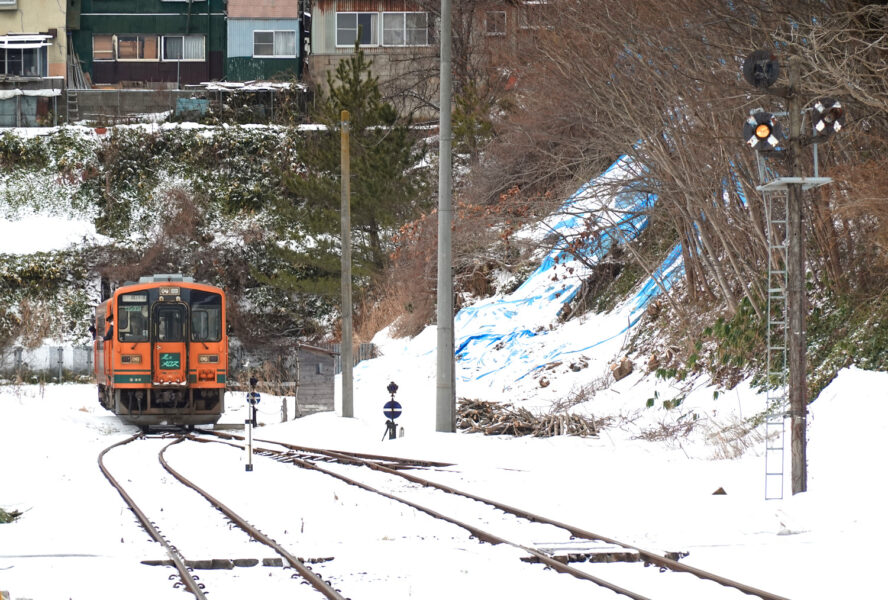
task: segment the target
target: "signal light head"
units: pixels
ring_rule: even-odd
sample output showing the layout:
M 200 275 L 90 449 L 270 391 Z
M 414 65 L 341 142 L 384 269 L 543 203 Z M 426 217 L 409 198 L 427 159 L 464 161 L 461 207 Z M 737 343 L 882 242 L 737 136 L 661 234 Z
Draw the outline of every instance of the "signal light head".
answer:
M 845 113 L 844 108 L 838 100 L 831 98 L 823 98 L 815 101 L 812 107 L 812 121 L 816 136 L 827 137 L 832 134 L 841 130 L 845 121 Z
M 784 136 L 780 125 L 770 113 L 760 111 L 750 116 L 744 124 L 743 135 L 746 142 L 751 148 L 761 151 L 768 151 L 775 150 Z
M 742 70 L 744 78 L 749 84 L 761 89 L 768 88 L 776 82 L 779 76 L 779 63 L 776 56 L 770 51 L 762 49 L 753 52 L 745 59 Z

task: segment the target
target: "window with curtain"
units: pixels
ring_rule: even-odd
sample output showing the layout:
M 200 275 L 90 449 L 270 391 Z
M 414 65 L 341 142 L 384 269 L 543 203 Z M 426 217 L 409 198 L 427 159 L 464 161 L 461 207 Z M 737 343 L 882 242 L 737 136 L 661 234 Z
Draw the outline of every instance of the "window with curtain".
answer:
M 296 39 L 296 31 L 254 31 L 254 44 L 253 57 L 295 58 L 297 54 Z
M 158 43 L 157 36 L 138 34 L 117 34 L 117 60 L 121 61 L 140 60 L 158 60 Z
M 426 12 L 385 12 L 383 16 L 383 46 L 416 46 L 428 44 L 428 17 Z
M 377 27 L 378 13 L 353 13 L 342 12 L 336 14 L 336 46 L 354 46 L 356 39 L 363 46 L 379 45 Z
M 93 60 L 98 61 L 110 61 L 114 60 L 113 41 L 113 36 L 109 34 L 93 35 Z
M 205 60 L 205 46 L 204 42 L 205 38 L 203 35 L 189 35 L 187 36 L 164 36 L 163 41 L 163 60 L 168 61 L 201 61 Z

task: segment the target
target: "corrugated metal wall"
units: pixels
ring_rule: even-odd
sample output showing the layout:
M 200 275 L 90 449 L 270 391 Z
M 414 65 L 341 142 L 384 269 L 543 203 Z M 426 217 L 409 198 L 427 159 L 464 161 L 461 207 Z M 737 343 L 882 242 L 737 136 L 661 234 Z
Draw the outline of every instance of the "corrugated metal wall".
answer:
M 295 31 L 299 36 L 299 19 L 228 19 L 228 57 L 252 57 L 253 51 L 253 30 L 280 30 Z M 300 44 L 297 42 L 297 55 L 301 54 Z
M 213 0 L 197 2 L 191 5 L 186 2 L 172 2 L 160 0 L 82 0 L 79 29 L 71 32 L 77 56 L 94 83 L 116 83 L 128 81 L 196 83 L 222 78 L 225 49 L 225 0 Z M 111 63 L 93 60 L 92 34 L 120 34 L 124 33 L 165 34 L 203 34 L 207 36 L 205 49 L 207 61 L 203 63 L 184 61 L 177 66 L 174 62 L 154 63 Z
M 258 18 L 269 19 L 298 18 L 300 15 L 300 5 L 302 0 L 228 0 L 227 5 L 227 13 L 229 18 Z
M 416 11 L 421 10 L 413 3 L 403 0 L 337 0 L 335 4 L 337 12 L 387 12 Z

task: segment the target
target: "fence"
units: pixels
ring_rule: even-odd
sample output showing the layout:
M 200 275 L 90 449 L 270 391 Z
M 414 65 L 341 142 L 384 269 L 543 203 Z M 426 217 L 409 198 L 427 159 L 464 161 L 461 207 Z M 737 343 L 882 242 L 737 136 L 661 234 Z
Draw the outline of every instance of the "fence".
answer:
M 375 345 L 371 343 L 361 343 L 353 353 L 354 366 L 362 361 L 377 357 L 378 353 Z M 330 348 L 334 354 L 334 372 L 337 374 L 341 373 L 341 344 L 330 344 Z
M 226 122 L 245 123 L 277 123 L 305 115 L 309 96 L 304 88 L 285 89 L 270 88 L 266 89 L 183 89 L 66 89 L 62 103 L 66 122 L 86 121 L 91 124 L 102 125 L 143 121 L 151 115 L 168 113 L 181 120 L 198 120 L 209 113 Z
M 32 350 L 25 349 L 21 347 L 14 347 L 0 351 L 0 375 L 7 377 L 13 377 L 31 375 L 46 379 L 53 379 L 57 377 L 61 380 L 65 375 L 90 376 L 93 370 L 93 350 L 91 346 L 46 346 Z
M 322 347 L 301 344 L 297 347 L 277 346 L 247 350 L 233 340 L 229 350 L 228 389 L 246 389 L 246 382 L 252 373 L 261 378 L 264 389 L 280 395 L 294 395 L 297 386 L 301 411 L 333 410 L 334 377 L 341 372 L 340 344 L 329 344 Z M 61 381 L 67 377 L 91 377 L 93 373 L 93 347 L 88 345 L 76 346 L 46 346 L 33 350 L 17 347 L 0 350 L 0 378 L 32 378 Z M 378 356 L 375 344 L 361 343 L 354 353 L 354 364 Z

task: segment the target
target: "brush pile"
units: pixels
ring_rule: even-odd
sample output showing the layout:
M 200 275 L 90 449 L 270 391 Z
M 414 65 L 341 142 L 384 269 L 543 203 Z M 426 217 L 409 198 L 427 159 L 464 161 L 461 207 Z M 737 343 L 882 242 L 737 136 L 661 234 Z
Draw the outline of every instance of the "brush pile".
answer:
M 593 436 L 598 435 L 598 425 L 594 419 L 567 413 L 536 415 L 524 408 L 517 408 L 511 405 L 475 400 L 461 400 L 458 407 L 457 428 L 470 433 L 483 433 L 487 435 L 502 435 L 548 437 L 560 435 Z
M 14 510 L 10 512 L 5 511 L 4 509 L 0 508 L 0 523 L 10 523 L 16 519 L 22 514 L 20 511 Z

